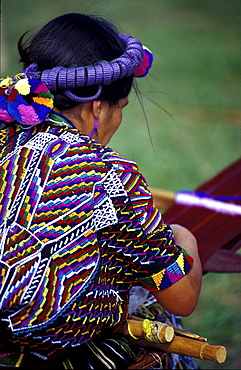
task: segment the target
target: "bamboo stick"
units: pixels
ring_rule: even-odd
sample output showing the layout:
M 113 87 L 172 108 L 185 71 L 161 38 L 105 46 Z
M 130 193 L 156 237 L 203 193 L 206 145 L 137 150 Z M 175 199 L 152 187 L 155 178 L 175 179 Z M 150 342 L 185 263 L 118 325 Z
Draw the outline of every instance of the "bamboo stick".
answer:
M 174 331 L 174 335 L 175 334 L 182 336 L 187 337 L 198 340 L 203 342 L 207 342 L 207 338 L 201 336 L 197 334 L 193 333 L 177 328 L 173 327 Z M 129 315 L 129 319 L 141 322 L 143 322 L 144 319 L 141 317 L 140 317 L 133 315 Z M 143 336 L 142 334 L 141 337 Z
M 189 332 L 176 328 L 174 328 L 174 334 L 176 334 L 180 336 L 189 337 L 189 338 L 198 340 L 203 342 L 207 342 L 207 338 L 201 336 L 197 334 Z
M 226 360 L 226 348 L 222 346 L 218 345 L 211 345 L 205 342 L 200 341 L 193 339 L 176 335 L 175 335 L 171 342 L 162 344 L 155 343 L 151 343 L 142 338 L 138 340 L 134 340 L 130 335 L 127 340 L 132 344 L 137 345 L 144 347 L 150 347 L 158 349 L 165 352 L 173 353 L 191 357 L 204 360 L 209 360 L 213 362 L 222 363 Z
M 223 363 L 226 359 L 227 352 L 225 347 L 218 345 L 211 345 L 207 343 L 207 339 L 196 334 L 185 331 L 157 321 L 152 321 L 138 317 L 131 315 L 125 326 L 124 326 L 117 331 L 125 336 L 131 344 L 138 345 L 143 347 L 156 348 L 165 352 L 174 353 L 199 359 L 208 360 L 219 363 Z
M 161 343 L 169 342 L 173 339 L 174 335 L 174 331 L 173 327 L 167 324 L 156 321 L 143 320 L 137 320 L 129 319 L 124 329 L 124 336 L 130 335 L 132 338 L 137 339 L 143 338 L 148 341 L 152 342 Z

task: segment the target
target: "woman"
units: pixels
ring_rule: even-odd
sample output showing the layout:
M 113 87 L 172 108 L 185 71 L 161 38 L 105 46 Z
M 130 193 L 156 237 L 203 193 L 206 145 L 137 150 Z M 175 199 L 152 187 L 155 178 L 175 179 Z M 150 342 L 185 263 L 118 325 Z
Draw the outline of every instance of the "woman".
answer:
M 107 328 L 116 330 L 125 320 L 128 314 L 129 292 L 132 286 L 142 286 L 151 292 L 165 309 L 175 315 L 187 316 L 193 311 L 197 303 L 201 285 L 201 268 L 195 237 L 179 225 L 166 225 L 154 205 L 147 185 L 135 163 L 122 157 L 106 145 L 118 128 L 122 119 L 122 111 L 127 104 L 134 77 L 145 76 L 151 66 L 152 55 L 140 42 L 129 35 L 121 35 L 109 22 L 92 16 L 72 13 L 59 16 L 48 23 L 29 41 L 24 43 L 24 36 L 20 38 L 18 45 L 24 72 L 2 81 L 0 86 L 1 152 L 1 313 L 2 366 L 33 367 L 41 360 L 49 367 L 55 360 L 75 351 L 81 359 L 81 368 L 88 367 L 88 351 L 93 352 L 92 344 Z M 105 368 L 111 365 L 101 363 Z

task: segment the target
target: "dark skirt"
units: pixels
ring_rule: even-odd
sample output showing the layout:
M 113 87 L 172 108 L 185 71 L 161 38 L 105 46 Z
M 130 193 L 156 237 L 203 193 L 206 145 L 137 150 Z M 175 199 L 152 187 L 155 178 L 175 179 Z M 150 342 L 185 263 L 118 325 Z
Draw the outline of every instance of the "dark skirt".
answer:
M 50 369 L 57 370 L 66 369 L 89 370 L 93 369 L 95 370 L 118 369 L 122 370 L 129 369 L 199 369 L 194 359 L 187 356 L 182 356 L 177 354 L 167 353 L 160 350 L 141 347 L 129 344 L 128 340 L 119 334 L 107 332 L 103 332 L 92 340 L 77 347 L 69 349 L 64 356 L 52 361 L 46 361 L 23 349 L 21 350 L 11 346 L 9 348 L 5 347 L 0 350 L 0 368 L 2 369 L 19 367 L 25 369 Z M 158 321 L 169 324 L 177 328 L 182 329 L 181 318 L 173 315 L 162 308 L 150 293 L 145 302 L 135 310 L 134 314 L 140 317 Z

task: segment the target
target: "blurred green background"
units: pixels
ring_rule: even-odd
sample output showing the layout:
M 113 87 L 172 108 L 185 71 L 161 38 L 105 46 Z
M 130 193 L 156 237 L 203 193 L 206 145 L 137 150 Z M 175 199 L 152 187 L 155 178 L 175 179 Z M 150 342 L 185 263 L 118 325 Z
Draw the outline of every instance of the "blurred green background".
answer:
M 18 61 L 16 43 L 21 34 L 27 30 L 37 31 L 41 26 L 54 17 L 67 12 L 81 12 L 103 16 L 115 24 L 121 32 L 129 33 L 138 38 L 154 52 L 154 63 L 151 73 L 147 78 L 138 80 L 142 103 L 142 107 L 135 93 L 131 94 L 129 106 L 125 108 L 123 123 L 109 145 L 125 156 L 135 160 L 146 177 L 150 186 L 176 191 L 182 189 L 193 189 L 205 182 L 241 156 L 241 111 L 240 107 L 241 93 L 241 0 L 148 0 L 106 0 L 88 1 L 66 0 L 1 0 L 2 23 L 1 72 L 2 77 L 21 71 Z M 207 337 L 211 344 L 224 344 L 228 350 L 228 358 L 224 364 L 219 365 L 206 361 L 199 361 L 201 368 L 226 369 L 241 369 L 241 312 L 240 307 L 241 297 L 240 274 L 206 274 L 203 280 L 203 288 L 197 310 L 189 317 L 184 320 L 186 329 Z

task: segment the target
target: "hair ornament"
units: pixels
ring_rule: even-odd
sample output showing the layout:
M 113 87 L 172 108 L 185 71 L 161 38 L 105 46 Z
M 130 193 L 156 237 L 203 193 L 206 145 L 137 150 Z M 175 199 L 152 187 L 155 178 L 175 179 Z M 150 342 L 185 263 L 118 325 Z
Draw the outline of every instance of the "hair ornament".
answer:
M 53 108 L 53 96 L 49 91 L 46 85 L 37 79 L 30 78 L 24 73 L 20 73 L 12 77 L 7 77 L 0 81 L 0 119 L 6 123 L 16 120 L 22 124 L 27 125 L 35 125 L 44 121 Z
M 136 70 L 134 73 L 134 77 L 144 77 L 148 74 L 151 67 L 152 67 L 153 59 L 153 55 L 152 53 L 147 47 L 143 46 L 144 52 L 144 56 L 141 64 Z
M 137 77 L 145 77 L 151 67 L 153 59 L 152 52 L 143 46 L 141 42 L 130 35 L 119 34 L 120 38 L 126 42 L 126 50 L 121 56 L 109 62 L 105 61 L 101 61 L 97 64 L 88 66 L 67 68 L 60 66 L 55 67 L 51 69 L 42 71 L 43 72 L 37 71 L 37 65 L 35 64 L 30 65 L 24 72 L 25 73 L 33 78 L 37 78 L 47 85 L 49 90 L 52 92 L 62 89 L 66 96 L 75 101 L 84 103 L 98 99 L 101 93 L 101 89 L 103 85 L 108 85 L 115 81 L 124 77 L 128 77 L 132 74 Z M 87 86 L 93 86 L 97 85 L 97 90 L 96 94 L 90 97 L 80 97 L 73 94 L 70 90 L 76 88 Z
M 108 85 L 117 80 L 134 74 L 135 77 L 142 77 L 146 76 L 152 66 L 153 56 L 149 49 L 143 46 L 141 42 L 130 35 L 119 34 L 119 36 L 126 44 L 125 52 L 119 57 L 109 62 L 105 61 L 101 61 L 95 65 L 79 67 L 66 68 L 61 66 L 57 66 L 49 70 L 39 71 L 37 64 L 32 64 L 22 72 L 13 77 L 8 77 L 4 79 L 0 80 L 0 120 L 8 123 L 16 120 L 24 125 L 35 125 L 44 121 L 51 111 L 53 107 L 53 96 L 50 92 L 55 92 L 61 90 L 72 100 L 83 103 L 95 100 L 100 96 L 103 85 Z M 74 94 L 69 90 L 85 86 L 96 86 L 97 89 L 95 95 L 88 97 L 81 97 Z

